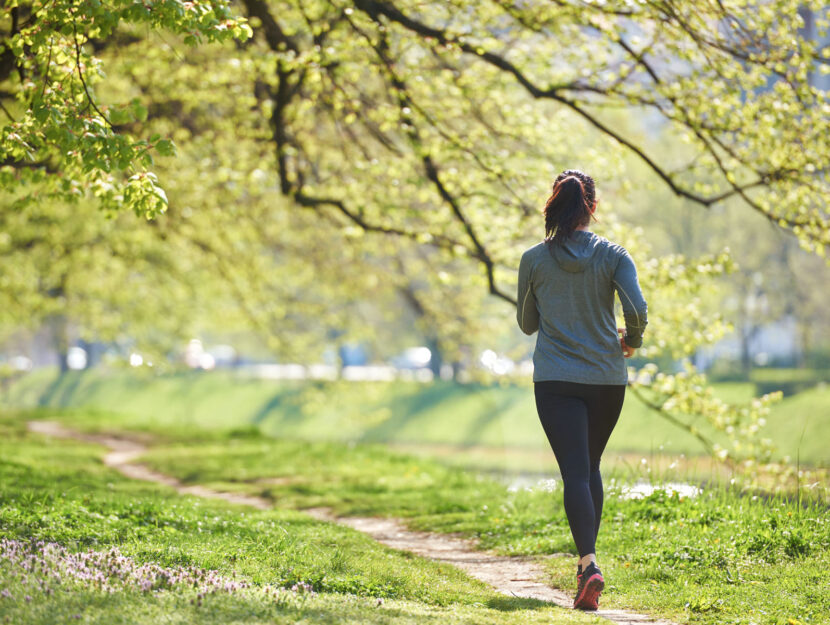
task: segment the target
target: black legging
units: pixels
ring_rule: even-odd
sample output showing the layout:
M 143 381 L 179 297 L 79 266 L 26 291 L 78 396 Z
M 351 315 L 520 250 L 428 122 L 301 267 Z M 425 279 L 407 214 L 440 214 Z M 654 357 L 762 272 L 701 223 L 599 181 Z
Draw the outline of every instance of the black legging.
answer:
M 572 534 L 580 557 L 595 552 L 595 543 L 599 528 L 603 504 L 603 488 L 599 466 L 602 453 L 618 419 L 624 401 L 625 385 L 600 385 L 553 381 L 541 381 L 534 384 L 537 409 L 541 422 L 559 466 L 564 486 L 564 506 Z

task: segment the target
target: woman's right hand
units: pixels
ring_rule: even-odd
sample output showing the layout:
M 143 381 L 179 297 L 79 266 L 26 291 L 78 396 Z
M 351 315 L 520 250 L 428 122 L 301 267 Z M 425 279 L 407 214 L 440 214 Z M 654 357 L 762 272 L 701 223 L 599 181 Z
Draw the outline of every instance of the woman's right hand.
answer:
M 626 332 L 624 328 L 618 328 L 618 332 L 620 335 L 620 345 L 623 352 L 624 358 L 629 358 L 633 356 L 636 350 L 636 348 L 628 346 L 625 341 L 625 334 Z

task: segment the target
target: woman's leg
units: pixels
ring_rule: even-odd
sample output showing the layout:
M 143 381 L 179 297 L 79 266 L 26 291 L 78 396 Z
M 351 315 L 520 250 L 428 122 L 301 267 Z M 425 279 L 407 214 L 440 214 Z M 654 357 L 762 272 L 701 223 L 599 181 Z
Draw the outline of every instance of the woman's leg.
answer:
M 577 397 L 560 394 L 561 388 L 557 383 L 536 382 L 535 387 L 536 404 L 540 420 L 558 464 L 564 485 L 564 505 L 569 524 L 580 558 L 595 551 L 596 526 L 595 509 L 590 483 L 589 440 L 589 420 L 586 402 Z
M 602 480 L 600 470 L 600 460 L 610 436 L 618 420 L 624 400 L 625 390 L 625 385 L 597 385 L 584 396 L 587 404 L 588 426 L 588 442 L 590 473 L 589 483 L 595 511 L 594 520 L 595 540 L 598 535 L 604 500 Z

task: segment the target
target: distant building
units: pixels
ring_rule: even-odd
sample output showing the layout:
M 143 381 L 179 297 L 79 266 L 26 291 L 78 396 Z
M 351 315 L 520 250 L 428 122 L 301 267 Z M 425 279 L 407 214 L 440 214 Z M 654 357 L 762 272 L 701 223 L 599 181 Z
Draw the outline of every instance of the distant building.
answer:
M 775 362 L 789 367 L 798 362 L 802 354 L 802 347 L 800 342 L 797 321 L 793 316 L 788 316 L 755 328 L 750 336 L 741 337 L 737 331 L 711 346 L 700 348 L 694 358 L 694 364 L 699 369 L 705 371 L 721 360 L 740 362 L 743 356 L 744 341 L 752 364 L 756 366 L 765 366 Z

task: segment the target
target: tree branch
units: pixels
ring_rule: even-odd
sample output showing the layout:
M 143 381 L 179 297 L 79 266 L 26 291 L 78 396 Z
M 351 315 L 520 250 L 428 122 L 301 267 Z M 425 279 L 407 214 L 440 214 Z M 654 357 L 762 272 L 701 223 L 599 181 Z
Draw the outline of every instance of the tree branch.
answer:
M 442 200 L 450 207 L 453 214 L 462 225 L 476 251 L 475 256 L 484 264 L 488 281 L 489 292 L 513 305 L 517 305 L 517 301 L 499 289 L 495 283 L 494 268 L 494 263 L 490 255 L 476 233 L 471 223 L 464 214 L 457 200 L 448 190 L 441 180 L 438 168 L 431 154 L 425 153 L 421 158 L 427 177 L 436 187 Z M 397 95 L 400 114 L 411 142 L 416 147 L 422 143 L 411 109 L 414 107 L 405 82 L 394 69 L 392 60 L 387 56 L 388 40 L 383 32 L 380 45 L 375 43 L 361 31 L 357 29 L 367 40 L 383 63 L 388 76 Z
M 543 88 L 536 85 L 513 64 L 496 54 L 471 45 L 444 30 L 432 27 L 408 16 L 390 4 L 376 0 L 357 0 L 354 5 L 376 21 L 382 16 L 429 40 L 434 40 L 443 46 L 454 46 L 514 76 L 520 85 L 535 98 L 545 98 L 559 102 L 576 113 L 605 135 L 611 138 L 637 156 L 678 196 L 707 207 L 737 194 L 751 207 L 771 220 L 782 221 L 780 217 L 766 211 L 744 193 L 743 189 L 767 184 L 768 178 L 759 172 L 761 179 L 743 187 L 730 182 L 731 190 L 709 197 L 698 195 L 676 183 L 672 175 L 661 167 L 641 148 L 615 131 L 590 112 L 579 102 L 563 95 L 564 91 L 598 91 L 590 86 L 573 83 L 556 85 Z M 681 27 L 700 45 L 704 43 L 725 53 L 734 54 L 736 58 L 747 60 L 747 55 L 718 42 L 702 41 L 688 24 L 680 20 Z M 688 121 L 673 119 L 695 131 L 700 130 Z M 645 61 L 631 50 L 637 60 L 646 67 Z M 707 150 L 717 160 L 717 155 L 708 144 Z M 678 16 L 667 15 L 679 21 Z M 812 238 L 817 235 L 808 233 Z
M 81 67 L 80 48 L 77 38 L 77 29 L 75 20 L 73 15 L 72 23 L 73 31 L 73 40 L 76 58 L 76 65 L 81 82 L 88 102 L 92 107 L 113 131 L 114 128 L 110 121 L 96 105 L 91 95 L 84 77 L 83 72 Z

